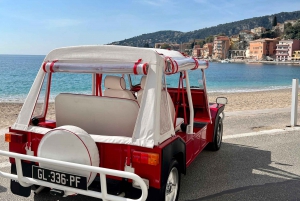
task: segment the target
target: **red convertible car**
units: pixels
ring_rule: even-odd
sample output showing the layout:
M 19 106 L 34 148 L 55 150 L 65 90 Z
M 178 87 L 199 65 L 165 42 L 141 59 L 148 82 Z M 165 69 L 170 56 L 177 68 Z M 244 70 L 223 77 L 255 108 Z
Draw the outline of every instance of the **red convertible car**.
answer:
M 60 48 L 52 51 L 46 56 L 25 101 L 16 121 L 5 135 L 5 140 L 9 145 L 9 151 L 0 151 L 0 155 L 9 157 L 11 165 L 11 173 L 0 172 L 0 176 L 11 179 L 11 192 L 27 198 L 33 190 L 37 195 L 43 190 L 47 190 L 53 195 L 67 196 L 80 194 L 107 200 L 159 200 L 176 201 L 179 195 L 181 175 L 186 173 L 188 167 L 205 147 L 218 151 L 221 146 L 223 130 L 223 113 L 227 98 L 217 99 L 216 103 L 208 103 L 204 72 L 209 63 L 191 57 L 187 57 L 176 51 L 160 49 L 102 45 L 104 46 L 84 46 Z M 54 77 L 62 74 L 77 74 L 90 78 L 90 92 L 79 93 L 75 86 L 70 90 L 52 94 L 53 87 L 64 83 Z M 176 87 L 168 87 L 167 81 L 169 76 L 176 80 Z M 51 103 L 55 108 L 54 115 L 48 119 Z

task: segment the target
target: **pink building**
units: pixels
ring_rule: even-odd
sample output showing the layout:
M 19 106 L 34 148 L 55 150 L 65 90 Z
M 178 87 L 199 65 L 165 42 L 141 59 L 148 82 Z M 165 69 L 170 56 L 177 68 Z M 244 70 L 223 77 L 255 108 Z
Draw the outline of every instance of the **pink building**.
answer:
M 276 59 L 280 61 L 281 60 L 290 60 L 292 59 L 292 55 L 294 51 L 299 50 L 300 50 L 300 40 L 294 40 L 290 39 L 292 40 L 282 40 L 277 44 L 276 53 Z
M 230 45 L 229 38 L 226 36 L 217 36 L 214 38 L 213 47 L 213 58 L 216 59 L 224 59 L 228 57 L 228 52 Z
M 193 57 L 203 57 L 203 48 L 194 48 L 193 51 Z

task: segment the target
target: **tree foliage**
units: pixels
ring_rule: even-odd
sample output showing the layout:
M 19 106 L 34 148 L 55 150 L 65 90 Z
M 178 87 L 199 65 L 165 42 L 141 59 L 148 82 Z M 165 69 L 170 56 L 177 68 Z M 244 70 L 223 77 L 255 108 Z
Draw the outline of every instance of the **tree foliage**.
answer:
M 276 37 L 276 33 L 274 31 L 270 30 L 268 31 L 267 31 L 261 34 L 261 38 L 275 38 Z
M 289 25 L 287 25 L 284 32 L 285 38 L 286 39 L 300 39 L 300 20 L 298 20 L 293 26 Z
M 207 37 L 206 36 L 205 41 L 206 43 L 210 43 L 214 41 L 214 37 L 215 36 L 211 35 Z
M 229 36 L 238 34 L 241 30 L 245 30 L 245 29 L 249 30 L 253 28 L 261 26 L 267 28 L 272 28 L 272 21 L 275 15 L 267 15 L 269 16 L 258 17 L 242 20 L 234 22 L 228 23 L 192 31 L 188 32 L 173 31 L 169 30 L 145 34 L 128 39 L 111 43 L 117 45 L 134 46 L 143 47 L 145 43 L 149 43 L 150 47 L 155 45 L 155 43 L 176 43 L 178 44 L 187 42 L 191 40 L 205 38 L 205 43 L 212 42 L 213 36 L 218 34 L 223 33 Z M 282 23 L 287 20 L 300 19 L 300 11 L 296 11 L 294 12 L 284 12 L 276 14 L 276 18 L 277 22 Z
M 205 40 L 201 40 L 199 41 L 195 44 L 200 45 L 200 48 L 203 48 L 203 45 L 206 44 Z
M 161 49 L 170 49 L 171 48 L 169 44 L 165 43 L 162 45 L 161 44 Z
M 277 25 L 277 17 L 275 15 L 272 22 L 272 25 L 273 27 Z

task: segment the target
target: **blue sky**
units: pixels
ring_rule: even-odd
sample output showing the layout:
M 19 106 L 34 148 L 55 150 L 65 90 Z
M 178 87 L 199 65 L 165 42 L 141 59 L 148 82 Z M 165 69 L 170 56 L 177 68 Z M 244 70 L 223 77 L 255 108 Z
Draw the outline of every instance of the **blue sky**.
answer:
M 228 0 L 121 0 L 117 1 L 105 0 L 53 0 L 49 1 L 43 0 L 0 0 L 0 54 L 46 54 L 50 51 L 55 48 L 66 46 L 83 45 L 106 44 L 111 42 L 133 37 L 145 33 L 149 33 L 164 30 L 174 30 L 186 32 L 229 22 L 272 14 L 280 12 L 288 12 L 295 11 L 300 9 L 300 1 L 298 0 Z

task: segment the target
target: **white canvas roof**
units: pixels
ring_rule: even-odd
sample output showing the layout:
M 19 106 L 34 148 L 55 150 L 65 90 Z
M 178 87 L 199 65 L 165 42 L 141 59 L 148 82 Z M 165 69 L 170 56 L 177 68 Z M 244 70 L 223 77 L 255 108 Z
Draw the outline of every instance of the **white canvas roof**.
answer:
M 74 72 L 78 72 L 78 66 L 81 66 L 81 72 L 85 71 L 92 73 L 102 73 L 104 68 L 107 74 L 111 68 L 112 73 L 122 73 L 125 67 L 119 71 L 113 67 L 120 66 L 128 66 L 125 68 L 132 69 L 137 61 L 144 64 L 147 63 L 148 67 L 147 79 L 145 84 L 145 88 L 132 140 L 132 144 L 148 147 L 152 147 L 162 142 L 174 133 L 174 129 L 170 120 L 170 129 L 163 133 L 160 132 L 160 109 L 162 84 L 161 80 L 167 64 L 168 68 L 172 68 L 167 71 L 172 73 L 184 70 L 196 68 L 208 68 L 206 63 L 191 58 L 187 58 L 177 51 L 147 48 L 140 48 L 121 46 L 102 45 L 100 46 L 82 46 L 61 48 L 51 51 L 44 59 L 44 64 L 39 71 L 30 91 L 26 99 L 16 122 L 12 127 L 13 129 L 26 130 L 33 128 L 29 126 L 31 115 L 33 112 L 46 72 L 56 72 L 61 71 Z M 84 64 L 87 68 L 83 70 L 81 65 L 74 64 Z

